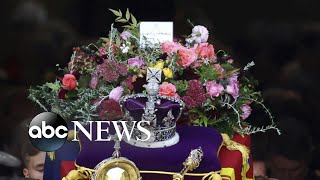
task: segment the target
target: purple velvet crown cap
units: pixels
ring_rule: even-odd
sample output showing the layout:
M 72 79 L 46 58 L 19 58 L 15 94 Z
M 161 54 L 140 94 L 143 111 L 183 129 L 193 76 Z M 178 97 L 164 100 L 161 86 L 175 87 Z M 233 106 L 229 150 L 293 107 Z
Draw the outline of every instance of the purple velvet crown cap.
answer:
M 160 104 L 156 104 L 154 109 L 157 109 L 156 113 L 155 113 L 157 117 L 157 126 L 164 127 L 164 125 L 162 121 L 167 115 L 170 110 L 172 110 L 172 115 L 174 116 L 175 122 L 177 121 L 180 116 L 181 112 L 181 106 L 178 102 L 174 102 L 170 100 L 166 99 L 160 99 Z M 144 109 L 146 105 L 147 99 L 148 101 L 147 97 L 139 97 L 137 98 L 128 98 L 124 103 L 123 108 L 128 111 L 129 111 L 131 117 L 133 117 L 135 121 L 140 121 L 143 113 L 144 113 Z

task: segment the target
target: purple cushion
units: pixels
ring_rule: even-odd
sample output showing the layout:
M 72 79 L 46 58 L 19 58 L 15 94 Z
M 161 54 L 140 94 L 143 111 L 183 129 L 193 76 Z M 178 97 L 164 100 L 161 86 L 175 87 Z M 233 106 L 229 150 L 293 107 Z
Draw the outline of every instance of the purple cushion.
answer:
M 191 126 L 178 126 L 177 131 L 181 137 L 179 143 L 170 147 L 162 148 L 152 148 L 152 149 L 136 147 L 121 141 L 121 155 L 127 158 L 135 163 L 138 169 L 146 171 L 155 171 L 178 172 L 182 170 L 183 166 L 182 164 L 188 156 L 191 150 L 201 146 L 204 154 L 201 164 L 196 170 L 192 171 L 194 173 L 207 173 L 213 171 L 217 171 L 221 169 L 221 165 L 218 156 L 218 152 L 222 142 L 222 138 L 219 132 L 211 128 Z M 82 132 L 79 132 L 79 137 L 81 145 L 81 150 L 79 155 L 76 160 L 77 165 L 93 169 L 99 162 L 111 156 L 112 156 L 114 143 L 113 141 L 107 142 L 90 141 Z M 93 136 L 93 140 L 96 139 L 96 124 L 92 123 Z M 143 178 L 146 179 L 146 175 L 142 174 Z

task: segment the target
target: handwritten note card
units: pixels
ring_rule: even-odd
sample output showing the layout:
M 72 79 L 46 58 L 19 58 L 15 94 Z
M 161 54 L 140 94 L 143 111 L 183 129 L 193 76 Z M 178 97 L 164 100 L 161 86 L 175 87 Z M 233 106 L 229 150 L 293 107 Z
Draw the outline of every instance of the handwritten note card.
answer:
M 173 22 L 149 22 L 145 21 L 140 23 L 140 44 L 143 48 L 145 46 L 146 42 L 146 41 L 153 44 L 157 43 L 161 43 L 165 41 L 173 41 Z

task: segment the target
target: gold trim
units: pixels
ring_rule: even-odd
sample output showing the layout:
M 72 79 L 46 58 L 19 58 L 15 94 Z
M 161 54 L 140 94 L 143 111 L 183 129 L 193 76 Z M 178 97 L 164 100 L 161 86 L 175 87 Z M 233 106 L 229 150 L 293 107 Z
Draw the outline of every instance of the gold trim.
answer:
M 185 176 L 195 176 L 202 177 L 202 180 L 221 180 L 221 176 L 219 175 L 221 171 L 211 171 L 213 172 L 203 173 L 186 173 Z M 68 175 L 73 173 L 75 173 L 71 171 L 77 171 L 78 174 L 80 172 L 79 176 L 82 172 L 89 172 L 90 174 L 90 176 L 95 172 L 94 169 L 92 169 L 80 166 L 77 163 L 75 159 L 74 164 L 77 169 L 78 170 L 74 170 L 70 171 Z M 148 173 L 153 174 L 157 174 L 174 175 L 178 173 L 176 172 L 156 171 L 139 170 L 137 171 L 141 173 L 142 174 L 148 174 Z M 222 147 L 222 146 L 226 145 L 224 143 L 224 138 L 222 134 L 222 142 L 219 147 L 217 152 L 217 156 L 219 156 L 220 151 Z M 80 151 L 79 154 L 81 153 L 82 147 L 81 139 L 79 137 L 77 131 L 77 139 L 80 147 Z M 62 179 L 65 180 L 78 180 L 76 179 Z M 103 167 L 107 165 L 102 166 Z M 102 169 L 101 167 L 100 169 Z
M 90 179 L 93 173 L 94 172 L 90 169 L 83 167 L 77 167 L 77 170 L 72 170 L 68 173 L 69 174 L 61 179 L 64 180 L 73 180 L 86 179 Z
M 208 179 L 201 179 L 204 180 L 214 180 L 216 179 L 212 179 L 214 173 L 215 174 L 219 174 L 222 172 L 220 171 L 211 171 L 213 172 L 203 173 L 186 173 L 185 176 L 196 176 L 206 178 L 210 178 Z M 142 174 L 157 174 L 168 175 L 172 175 L 172 176 L 178 172 L 174 172 L 158 171 L 153 171 L 143 170 L 138 171 Z M 80 169 L 92 172 L 93 174 L 94 170 L 89 168 L 88 168 L 77 165 L 75 161 L 75 167 L 78 169 Z
M 228 178 L 228 180 L 235 180 L 235 173 L 233 168 L 222 168 L 221 171 L 220 175 L 224 178 Z
M 223 133 L 221 134 L 223 138 L 223 145 L 229 150 L 237 150 L 241 152 L 242 156 L 242 164 L 244 165 L 248 162 L 249 158 L 250 151 L 249 148 L 242 144 L 236 142 L 230 139 L 230 138 L 227 134 Z
M 104 164 L 95 171 L 97 172 L 94 172 L 94 179 L 98 180 L 103 179 L 105 179 L 109 176 L 108 173 L 109 172 L 116 169 L 120 169 L 122 170 L 121 175 L 122 178 L 127 179 L 139 179 L 140 177 L 140 173 L 136 166 L 131 162 L 125 159 L 114 158 L 116 159 L 111 159 L 109 160 Z

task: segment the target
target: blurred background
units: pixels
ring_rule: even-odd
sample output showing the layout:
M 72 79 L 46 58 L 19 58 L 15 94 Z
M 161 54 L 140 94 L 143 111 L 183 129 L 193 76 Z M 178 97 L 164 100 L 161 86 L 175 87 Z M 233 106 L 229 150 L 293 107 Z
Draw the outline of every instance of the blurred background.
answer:
M 320 167 L 319 148 L 319 121 L 320 95 L 319 91 L 320 39 L 320 1 L 302 0 L 270 0 L 256 1 L 252 0 L 240 1 L 190 0 L 70 0 L 63 1 L 35 0 L 2 0 L 0 7 L 1 32 L 0 65 L 0 100 L 1 104 L 0 113 L 0 151 L 6 152 L 16 157 L 20 157 L 21 144 L 28 140 L 24 133 L 30 120 L 41 111 L 37 106 L 27 99 L 27 88 L 31 86 L 54 80 L 56 71 L 56 64 L 66 65 L 71 55 L 73 47 L 94 42 L 99 37 L 107 35 L 111 24 L 115 18 L 108 8 L 119 9 L 123 11 L 128 7 L 139 21 L 146 20 L 174 21 L 174 34 L 190 34 L 191 28 L 186 20 L 189 19 L 195 24 L 205 25 L 210 31 L 210 41 L 214 46 L 216 51 L 222 49 L 231 54 L 241 66 L 245 66 L 248 62 L 254 61 L 256 65 L 251 72 L 260 83 L 259 87 L 267 104 L 278 123 L 289 129 L 285 142 L 292 141 L 289 143 L 279 142 L 280 145 L 270 142 L 270 133 L 252 135 L 252 142 L 253 159 L 257 161 L 268 162 L 267 150 L 272 146 L 275 152 L 289 151 L 293 147 L 301 146 L 301 142 L 293 138 L 292 134 L 301 135 L 305 148 L 295 153 L 300 155 L 302 151 L 310 151 L 310 160 L 307 165 L 311 172 Z M 0 173 L 9 173 L 23 176 L 19 168 L 9 168 L 2 164 L 0 159 Z M 250 120 L 260 125 L 265 116 L 260 112 L 255 112 Z M 293 160 L 302 160 L 297 154 Z

